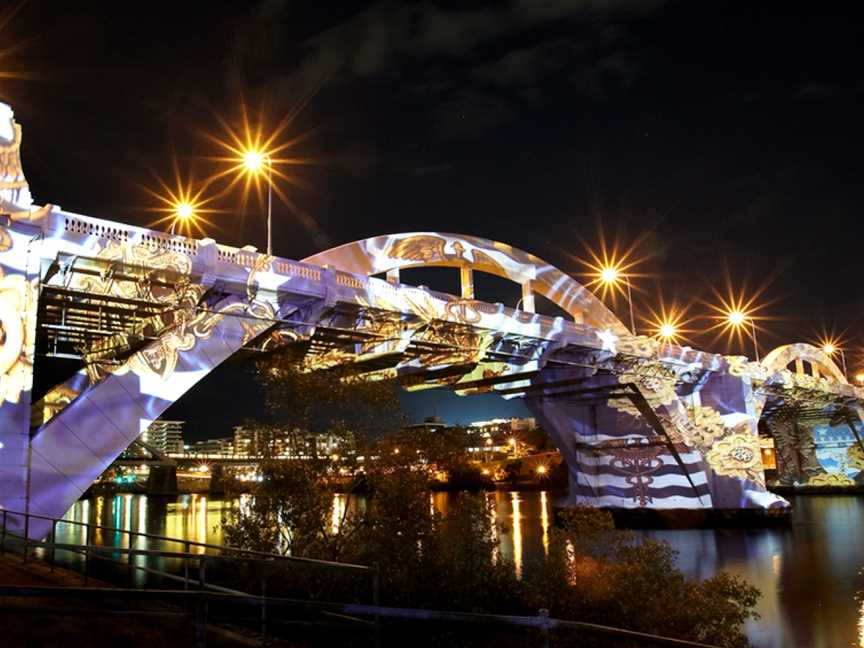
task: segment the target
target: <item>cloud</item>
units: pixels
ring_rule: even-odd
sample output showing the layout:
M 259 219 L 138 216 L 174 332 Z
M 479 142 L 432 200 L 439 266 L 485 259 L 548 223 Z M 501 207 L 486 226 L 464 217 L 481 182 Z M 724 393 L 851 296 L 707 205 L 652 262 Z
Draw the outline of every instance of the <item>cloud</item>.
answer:
M 435 133 L 444 138 L 460 138 L 481 136 L 514 119 L 516 115 L 514 109 L 502 98 L 470 88 L 465 88 L 457 91 L 437 104 L 433 114 L 433 126 Z
M 364 78 L 391 74 L 408 61 L 436 57 L 460 57 L 495 39 L 512 35 L 566 18 L 593 17 L 617 14 L 640 14 L 654 12 L 665 0 L 517 0 L 492 8 L 477 10 L 444 10 L 431 2 L 401 3 L 388 2 L 377 4 L 306 41 L 303 45 L 306 55 L 300 72 L 307 80 Z M 535 53 L 526 51 L 510 62 L 516 75 Z

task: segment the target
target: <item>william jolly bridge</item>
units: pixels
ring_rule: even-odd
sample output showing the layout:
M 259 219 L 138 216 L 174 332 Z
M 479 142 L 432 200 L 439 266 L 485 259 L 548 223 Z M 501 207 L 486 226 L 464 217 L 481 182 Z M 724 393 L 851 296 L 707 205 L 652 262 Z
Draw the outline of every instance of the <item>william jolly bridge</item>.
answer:
M 7 106 L 0 105 L 0 498 L 0 507 L 59 518 L 138 435 L 143 421 L 154 420 L 224 360 L 245 349 L 265 352 L 292 344 L 302 355 L 302 368 L 312 372 L 346 364 L 370 380 L 394 379 L 407 389 L 448 388 L 463 396 L 493 391 L 505 398 L 521 398 L 558 445 L 570 473 L 570 501 L 615 508 L 694 509 L 764 509 L 788 506 L 784 499 L 766 490 L 759 434 L 774 436 L 780 483 L 819 486 L 851 485 L 864 478 L 864 450 L 860 435 L 863 391 L 851 385 L 829 356 L 810 344 L 781 345 L 759 362 L 664 343 L 632 333 L 598 298 L 568 275 L 531 254 L 502 243 L 467 236 L 429 232 L 388 235 L 355 242 L 297 261 L 261 254 L 251 247 L 237 248 L 67 212 L 54 204 L 34 205 L 20 162 L 21 129 Z M 459 267 L 462 294 L 450 295 L 400 283 L 399 270 L 423 266 Z M 492 273 L 521 285 L 521 309 L 483 302 L 474 295 L 474 272 Z M 67 358 L 70 371 L 57 383 L 34 389 L 42 357 Z M 553 319 L 533 312 L 538 293 L 569 314 Z M 32 538 L 46 534 L 50 522 L 28 528 Z

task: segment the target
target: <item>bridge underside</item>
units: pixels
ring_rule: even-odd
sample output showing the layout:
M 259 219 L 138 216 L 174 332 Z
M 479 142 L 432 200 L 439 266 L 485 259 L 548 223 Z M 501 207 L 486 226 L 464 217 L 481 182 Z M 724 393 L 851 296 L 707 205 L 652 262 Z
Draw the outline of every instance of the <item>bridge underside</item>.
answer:
M 506 398 L 523 398 L 559 447 L 571 473 L 571 502 L 627 508 L 768 508 L 787 504 L 767 490 L 758 429 L 774 436 L 780 484 L 841 485 L 859 483 L 864 457 L 860 436 L 861 391 L 851 386 L 830 359 L 808 345 L 781 346 L 760 363 L 666 344 L 632 334 L 589 290 L 553 266 L 509 245 L 468 236 L 423 232 L 377 237 L 345 245 L 299 262 L 217 244 L 66 212 L 54 206 L 34 207 L 19 161 L 21 128 L 9 118 L 13 141 L 0 140 L 5 174 L 0 180 L 0 434 L 0 508 L 59 517 L 149 424 L 225 359 L 239 353 L 261 353 L 292 344 L 304 369 L 314 372 L 348 364 L 369 380 L 398 380 L 406 389 L 450 388 L 462 396 L 493 391 Z M 424 266 L 458 267 L 462 285 L 460 297 L 399 283 L 399 270 Z M 496 274 L 521 285 L 521 311 L 474 298 L 474 271 Z M 535 293 L 553 301 L 568 317 L 547 318 L 534 312 Z M 29 527 L 30 536 L 40 537 L 49 523 Z M 807 376 L 801 370 L 805 362 L 820 370 Z
M 783 507 L 786 502 L 766 490 L 758 423 L 776 438 L 778 481 L 815 484 L 827 474 L 845 475 L 863 457 L 860 442 L 844 448 L 844 461 L 819 460 L 828 450 L 807 422 L 818 417 L 845 425 L 846 434 L 857 440 L 857 394 L 847 385 L 798 385 L 802 380 L 754 368 L 743 359 L 703 353 L 580 323 L 382 281 L 337 270 L 223 248 L 210 241 L 189 242 L 146 231 L 113 230 L 86 218 L 48 210 L 40 221 L 7 219 L 2 227 L 3 319 L 6 346 L 19 345 L 3 376 L 3 447 L 0 451 L 0 492 L 3 508 L 59 517 L 148 425 L 222 361 L 238 353 L 260 353 L 290 345 L 307 371 L 347 365 L 370 380 L 394 379 L 410 390 L 444 386 L 464 395 L 494 391 L 506 398 L 522 397 L 560 449 L 571 474 L 570 502 L 623 508 L 702 509 Z M 41 376 L 38 367 L 48 361 L 65 363 L 66 376 Z M 834 431 L 822 435 L 836 442 Z

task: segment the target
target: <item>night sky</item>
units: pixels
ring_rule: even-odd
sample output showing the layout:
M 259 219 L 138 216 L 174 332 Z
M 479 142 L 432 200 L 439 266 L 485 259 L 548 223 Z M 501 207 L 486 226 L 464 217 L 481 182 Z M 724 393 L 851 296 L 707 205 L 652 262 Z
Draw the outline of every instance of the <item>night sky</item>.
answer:
M 252 121 L 271 127 L 295 111 L 283 138 L 301 138 L 291 153 L 311 163 L 289 169 L 293 182 L 281 184 L 294 205 L 275 204 L 274 252 L 296 259 L 342 243 L 383 233 L 422 230 L 458 232 L 508 242 L 573 273 L 586 270 L 576 259 L 599 249 L 601 239 L 637 248 L 637 317 L 664 302 L 691 305 L 689 316 L 701 316 L 727 281 L 764 305 L 759 342 L 763 352 L 784 342 L 811 341 L 824 332 L 843 337 L 851 372 L 861 365 L 859 332 L 864 313 L 860 286 L 864 72 L 864 21 L 826 3 L 612 0 L 376 3 L 232 2 L 62 3 L 30 0 L 1 28 L 0 99 L 12 105 L 24 130 L 23 162 L 35 200 L 80 213 L 141 225 L 152 223 L 154 202 L 143 187 L 157 188 L 156 176 L 171 180 L 174 160 L 183 177 L 202 179 L 220 170 L 208 134 L 224 137 L 219 118 L 238 128 L 244 102 Z M 247 367 L 231 361 L 171 409 L 167 415 L 190 419 L 191 437 L 228 435 L 231 425 L 255 413 L 261 402 Z M 233 192 L 217 200 L 211 233 L 221 244 L 265 246 L 261 203 Z M 438 391 L 405 400 L 413 418 L 436 414 L 455 422 L 525 411 L 494 397 L 463 399 Z M 515 305 L 519 288 L 493 279 L 478 282 L 478 298 Z M 696 320 L 690 344 L 722 352 L 753 351 L 704 332 L 706 322 Z M 403 280 L 455 292 L 455 273 L 403 273 Z M 619 299 L 615 307 L 625 320 L 626 304 Z

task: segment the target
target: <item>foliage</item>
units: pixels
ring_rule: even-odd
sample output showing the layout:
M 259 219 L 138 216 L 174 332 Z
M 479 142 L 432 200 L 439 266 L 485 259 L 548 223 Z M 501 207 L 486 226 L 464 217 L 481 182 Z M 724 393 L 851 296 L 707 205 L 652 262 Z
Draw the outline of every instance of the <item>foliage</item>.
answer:
M 268 406 L 280 429 L 308 435 L 331 435 L 348 440 L 362 447 L 373 439 L 398 432 L 404 422 L 397 395 L 397 385 L 391 381 L 365 381 L 350 372 L 350 368 L 340 367 L 328 370 L 306 372 L 302 370 L 294 352 L 290 349 L 272 354 L 258 363 L 259 380 L 265 388 Z
M 428 490 L 430 473 L 447 471 L 453 481 L 482 484 L 482 475 L 464 463 L 462 448 L 444 432 L 396 433 L 400 420 L 394 386 L 383 383 L 363 383 L 342 372 L 300 373 L 289 356 L 274 358 L 264 367 L 271 409 L 287 425 L 313 432 L 339 433 L 351 438 L 370 460 L 363 463 L 364 477 L 347 490 L 343 510 L 334 512 L 334 492 L 343 486 L 332 462 L 323 457 L 305 461 L 263 461 L 260 480 L 242 503 L 225 513 L 222 525 L 228 545 L 366 565 L 380 564 L 382 604 L 536 616 L 538 609 L 547 609 L 552 616 L 677 637 L 732 648 L 748 646 L 741 627 L 753 614 L 759 592 L 740 578 L 723 573 L 701 582 L 686 579 L 674 565 L 675 553 L 667 544 L 616 530 L 609 512 L 579 507 L 561 513 L 559 528 L 550 529 L 548 553 L 532 564 L 523 565 L 521 580 L 498 546 L 492 497 L 464 492 L 450 498 L 444 515 L 435 510 Z M 368 583 L 358 584 L 329 573 L 302 581 L 308 589 L 302 595 L 341 600 L 369 600 Z M 476 638 L 478 645 L 520 645 L 514 636 L 507 640 L 485 628 Z M 555 645 L 611 645 L 606 641 L 559 633 Z M 515 480 L 522 465 L 514 460 L 504 470 Z M 417 645 L 446 645 L 438 639 L 416 638 Z M 451 645 L 462 645 L 467 635 L 453 636 Z M 282 595 L 297 594 L 283 589 Z
M 268 551 L 290 551 L 297 555 L 364 564 L 381 564 L 383 604 L 483 612 L 536 615 L 538 609 L 547 608 L 553 617 L 578 620 L 737 648 L 748 645 L 741 626 L 753 613 L 759 591 L 737 577 L 723 573 L 702 582 L 686 579 L 674 565 L 674 551 L 664 542 L 637 539 L 633 534 L 616 529 L 608 512 L 580 507 L 561 513 L 561 527 L 550 530 L 549 555 L 523 567 L 523 580 L 517 579 L 513 564 L 503 558 L 496 537 L 492 513 L 493 499 L 485 494 L 460 493 L 449 500 L 445 516 L 437 513 L 431 505 L 425 473 L 394 461 L 366 474 L 372 491 L 361 506 L 348 507 L 334 530 L 332 511 L 333 494 L 325 465 L 317 475 L 309 462 L 283 462 L 268 468 L 248 507 L 235 509 L 225 521 L 226 538 L 233 544 Z M 567 645 L 578 638 L 562 633 L 555 645 Z M 593 645 L 580 636 L 578 645 Z M 344 584 L 338 594 L 346 595 Z

